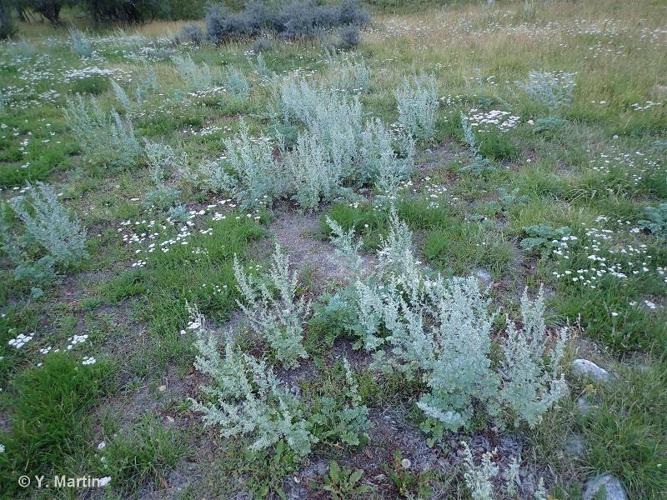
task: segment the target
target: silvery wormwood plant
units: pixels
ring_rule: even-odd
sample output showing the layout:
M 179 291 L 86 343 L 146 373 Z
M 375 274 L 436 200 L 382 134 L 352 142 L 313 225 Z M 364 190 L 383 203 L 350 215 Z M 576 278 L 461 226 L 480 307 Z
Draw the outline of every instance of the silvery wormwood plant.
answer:
M 341 189 L 341 175 L 329 158 L 318 136 L 307 131 L 299 135 L 295 148 L 286 154 L 284 160 L 284 165 L 289 181 L 288 191 L 292 193 L 292 197 L 303 210 L 315 210 L 321 201 L 329 201 L 339 194 Z
M 504 356 L 500 371 L 503 381 L 500 397 L 504 404 L 514 411 L 516 424 L 524 420 L 531 428 L 539 423 L 543 415 L 560 399 L 568 392 L 567 385 L 561 370 L 561 364 L 569 337 L 568 329 L 562 328 L 557 332 L 555 341 L 551 341 L 544 320 L 545 310 L 542 287 L 534 301 L 530 301 L 525 289 L 521 301 L 521 311 L 523 327 L 519 329 L 513 322 L 508 321 L 507 334 L 501 346 Z
M 381 120 L 376 118 L 368 121 L 360 137 L 361 141 L 360 179 L 363 182 L 371 181 L 382 194 L 393 203 L 396 199 L 400 182 L 409 176 L 412 171 L 414 164 L 415 143 L 411 136 L 404 134 L 397 136 L 389 131 Z M 401 157 L 396 151 L 397 145 L 401 151 Z
M 563 108 L 569 106 L 572 102 L 573 91 L 575 86 L 575 73 L 562 72 L 530 71 L 527 80 L 523 82 L 517 82 L 517 85 L 524 90 L 529 97 L 547 107 L 553 112 L 557 112 Z
M 219 352 L 219 342 L 215 334 L 206 328 L 204 319 L 195 309 L 191 308 L 190 330 L 194 331 L 197 354 L 194 367 L 211 378 L 211 383 L 202 389 L 204 396 L 203 402 L 192 400 L 193 409 L 202 413 L 205 424 L 219 427 L 224 437 L 247 436 L 253 439 L 250 449 L 254 451 L 262 450 L 275 445 L 283 439 L 298 456 L 305 456 L 311 452 L 311 446 L 318 440 L 308 431 L 309 424 L 304 417 L 303 406 L 295 395 L 277 379 L 271 367 L 263 361 L 241 351 L 229 335 L 225 338 L 223 354 Z
M 227 178 L 225 182 L 235 194 L 244 209 L 262 206 L 271 205 L 274 199 L 280 197 L 286 189 L 284 171 L 274 158 L 272 145 L 265 137 L 253 138 L 249 136 L 246 124 L 242 122 L 239 136 L 236 140 L 226 139 L 224 143 L 227 151 L 227 161 L 232 170 L 232 175 Z
M 206 63 L 196 64 L 190 55 L 186 54 L 185 56 L 173 56 L 172 61 L 178 74 L 186 84 L 187 90 L 194 91 L 205 90 L 210 88 L 220 81 L 220 74 L 214 71 Z
M 332 233 L 331 241 L 336 249 L 337 254 L 345 260 L 347 267 L 353 274 L 356 277 L 361 274 L 363 267 L 363 260 L 359 253 L 362 243 L 360 240 L 355 241 L 354 227 L 346 231 L 334 220 L 327 215 L 326 222 Z
M 508 332 L 500 347 L 504 356 L 499 366 L 491 361 L 492 344 L 491 333 L 495 314 L 489 310 L 490 301 L 480 290 L 478 281 L 474 277 L 445 279 L 440 276 L 428 277 L 420 270 L 410 248 L 410 232 L 392 213 L 392 229 L 380 253 L 380 281 L 376 277 L 365 283 L 358 280 L 356 284 L 360 339 L 366 349 L 375 353 L 375 366 L 384 369 L 398 369 L 410 377 L 419 376 L 430 390 L 419 398 L 418 405 L 428 418 L 422 428 L 438 439 L 445 430 L 456 431 L 469 425 L 476 405 L 481 408 L 493 419 L 500 414 L 500 408 L 507 408 L 515 414 L 515 423 L 525 422 L 532 427 L 566 393 L 566 385 L 559 368 L 567 340 L 567 332 L 562 330 L 553 346 L 548 340 L 544 323 L 544 308 L 541 293 L 533 303 L 524 295 L 521 305 L 524 326 L 519 330 L 513 323 L 508 323 Z
M 87 255 L 86 248 L 86 232 L 77 219 L 71 215 L 65 207 L 59 201 L 56 193 L 50 185 L 38 183 L 29 189 L 28 195 L 15 197 L 10 200 L 10 205 L 23 224 L 27 235 L 39 244 L 56 263 L 65 267 L 73 265 Z
M 114 168 L 127 168 L 136 165 L 143 151 L 141 145 L 137 139 L 131 121 L 127 118 L 122 118 L 113 108 L 108 114 L 102 111 L 97 100 L 93 99 L 86 101 L 82 96 L 77 94 L 76 98 L 68 100 L 65 110 L 65 117 L 70 127 L 79 141 L 86 159 L 91 163 L 97 165 L 103 165 Z
M 424 75 L 404 79 L 401 87 L 397 89 L 395 93 L 399 114 L 399 124 L 417 139 L 429 139 L 434 136 L 435 128 L 436 112 L 438 107 L 437 84 L 434 77 Z
M 303 324 L 310 311 L 310 303 L 301 298 L 296 299 L 297 280 L 296 273 L 290 274 L 288 257 L 282 252 L 280 245 L 276 244 L 269 274 L 258 278 L 246 274 L 237 259 L 234 260 L 234 272 L 238 287 L 243 300 L 238 303 L 246 315 L 252 329 L 268 343 L 279 362 L 288 368 L 298 366 L 299 360 L 308 357 L 302 343 L 304 331 Z

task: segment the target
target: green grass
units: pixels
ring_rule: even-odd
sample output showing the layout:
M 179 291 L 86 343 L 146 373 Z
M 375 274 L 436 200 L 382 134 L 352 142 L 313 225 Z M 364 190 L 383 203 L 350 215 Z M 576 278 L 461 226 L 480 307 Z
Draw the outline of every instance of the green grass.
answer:
M 631 498 L 659 498 L 667 489 L 667 472 L 665 468 L 665 452 L 667 441 L 664 431 L 667 427 L 667 401 L 665 390 L 667 386 L 667 365 L 662 357 L 649 366 L 622 369 L 618 374 L 619 380 L 615 383 L 602 387 L 599 391 L 599 407 L 583 420 L 582 427 L 588 450 L 586 457 L 587 468 L 591 473 L 609 472 L 620 478 L 627 487 Z
M 42 367 L 29 368 L 16 377 L 3 401 L 3 406 L 10 416 L 10 431 L 0 439 L 5 446 L 5 453 L 0 455 L 0 475 L 3 493 L 17 492 L 17 477 L 23 475 L 62 473 L 79 469 L 76 459 L 92 445 L 89 412 L 113 386 L 112 365 L 100 360 L 95 365 L 84 366 L 68 354 L 56 353 L 45 356 Z
M 462 275 L 468 274 L 477 268 L 483 268 L 490 272 L 496 278 L 510 273 L 515 251 L 511 242 L 506 240 L 502 233 L 486 232 L 478 223 L 470 222 L 454 222 L 449 226 L 428 232 L 425 238 L 423 252 L 427 260 L 438 269 L 442 270 L 449 274 Z
M 127 495 L 132 495 L 144 484 L 149 480 L 158 481 L 187 454 L 186 444 L 181 433 L 176 429 L 166 427 L 158 421 L 156 417 L 147 415 L 129 431 L 118 432 L 105 446 L 100 456 L 103 461 L 100 467 L 100 476 L 111 476 L 115 490 Z

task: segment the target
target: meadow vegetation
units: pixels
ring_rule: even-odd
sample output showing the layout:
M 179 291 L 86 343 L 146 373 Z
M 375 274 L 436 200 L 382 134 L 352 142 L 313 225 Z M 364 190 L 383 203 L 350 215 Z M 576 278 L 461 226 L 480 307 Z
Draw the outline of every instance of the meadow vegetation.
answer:
M 594 498 L 596 480 L 614 478 L 631 498 L 661 498 L 667 490 L 666 439 L 667 295 L 667 80 L 667 13 L 661 3 L 644 0 L 450 2 L 410 1 L 256 2 L 210 6 L 165 2 L 160 15 L 149 1 L 120 21 L 193 18 L 109 27 L 121 11 L 91 7 L 95 2 L 67 2 L 50 24 L 36 21 L 36 7 L 25 4 L 31 23 L 0 4 L 0 83 L 0 491 L 9 497 L 41 497 L 35 485 L 20 487 L 19 475 L 101 477 L 102 487 L 59 492 L 64 496 L 108 496 L 112 498 L 228 498 L 236 496 L 310 498 Z

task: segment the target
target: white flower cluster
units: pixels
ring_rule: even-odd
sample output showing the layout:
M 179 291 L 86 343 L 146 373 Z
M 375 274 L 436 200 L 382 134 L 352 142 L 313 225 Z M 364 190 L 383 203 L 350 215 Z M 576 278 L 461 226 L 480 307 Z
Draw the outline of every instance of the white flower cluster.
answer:
M 490 131 L 493 127 L 501 132 L 506 132 L 516 127 L 520 122 L 520 117 L 512 114 L 509 112 L 500 110 L 482 111 L 474 108 L 469 111 L 468 118 L 471 126 L 478 132 L 484 133 Z
M 555 278 L 595 289 L 600 286 L 600 282 L 606 278 L 612 278 L 623 281 L 630 277 L 652 272 L 654 268 L 653 256 L 649 254 L 647 245 L 636 240 L 630 243 L 625 241 L 628 235 L 635 235 L 640 232 L 628 221 L 618 220 L 614 221 L 618 227 L 613 230 L 603 226 L 610 224 L 609 218 L 600 215 L 596 220 L 600 227 L 587 227 L 581 239 L 573 236 L 566 236 L 554 242 L 555 246 L 551 253 L 561 262 L 561 269 L 551 272 Z M 586 255 L 586 260 L 591 263 L 587 267 L 572 265 L 572 261 L 582 262 L 577 257 L 583 253 Z M 664 271 L 656 267 L 654 271 L 664 278 Z
M 17 349 L 20 349 L 34 338 L 34 333 L 30 334 L 20 334 L 14 338 L 9 340 L 8 343 L 11 346 Z
M 88 338 L 88 334 L 78 335 L 77 336 L 76 334 L 71 337 L 68 340 L 67 350 L 71 350 L 78 345 L 86 342 Z

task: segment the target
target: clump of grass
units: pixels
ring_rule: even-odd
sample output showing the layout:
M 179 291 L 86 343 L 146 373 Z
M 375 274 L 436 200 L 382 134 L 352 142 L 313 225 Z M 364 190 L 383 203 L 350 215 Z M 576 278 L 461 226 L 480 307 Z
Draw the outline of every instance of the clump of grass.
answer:
M 665 465 L 664 451 L 667 447 L 667 441 L 664 431 L 667 426 L 667 406 L 664 391 L 667 380 L 667 368 L 663 362 L 657 361 L 644 368 L 632 368 L 622 370 L 618 383 L 605 385 L 599 389 L 599 403 L 592 413 L 583 420 L 584 438 L 588 449 L 585 460 L 592 471 L 606 471 L 619 477 L 626 486 L 631 497 L 642 498 L 658 498 L 667 488 L 667 475 L 662 470 Z
M 145 417 L 128 432 L 120 433 L 105 446 L 101 455 L 102 460 L 101 474 L 112 478 L 114 490 L 129 493 L 134 493 L 149 480 L 160 480 L 186 453 L 185 444 L 182 438 L 176 430 L 164 427 L 155 417 L 150 415 Z
M 88 413 L 100 400 L 102 396 L 110 391 L 111 365 L 100 361 L 87 367 L 67 353 L 53 353 L 46 356 L 41 367 L 30 368 L 20 374 L 11 385 L 6 402 L 10 418 L 10 431 L 0 438 L 5 447 L 5 452 L 0 455 L 2 490 L 6 493 L 13 492 L 18 493 L 16 478 L 23 474 L 27 475 L 62 473 L 75 465 L 90 444 Z

